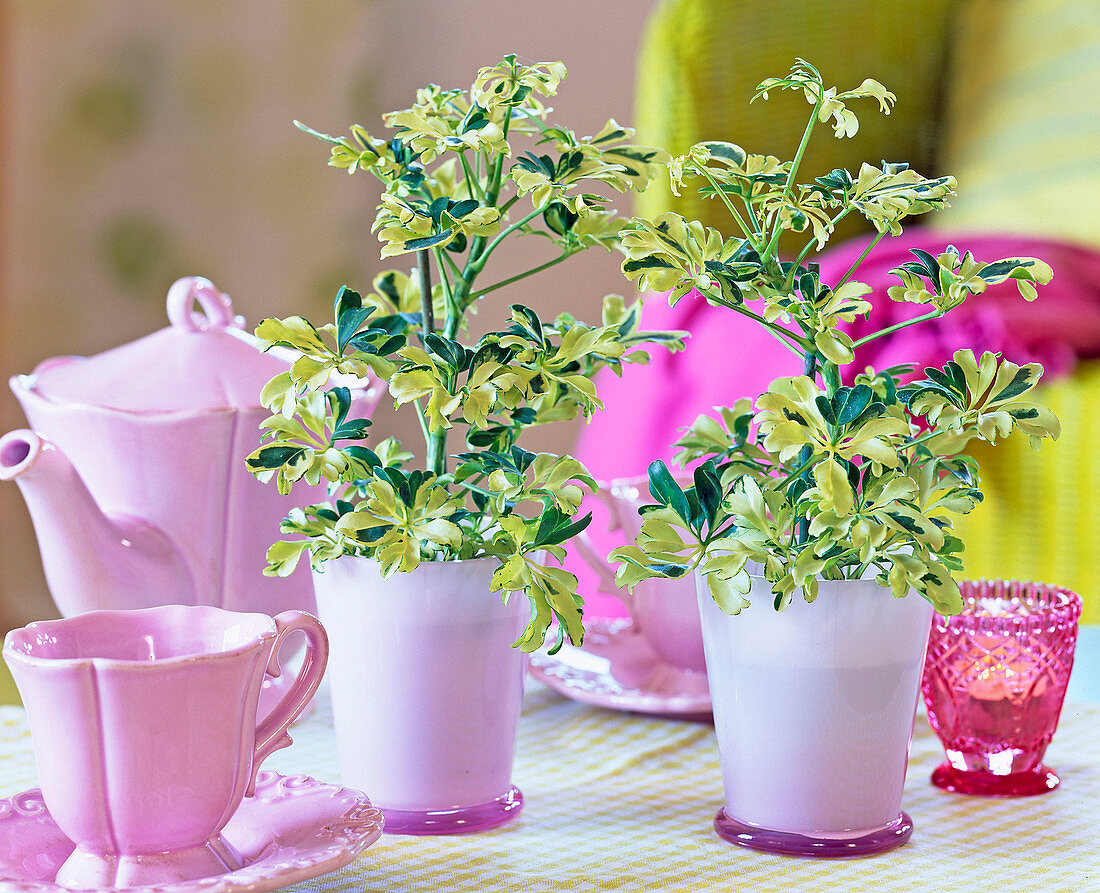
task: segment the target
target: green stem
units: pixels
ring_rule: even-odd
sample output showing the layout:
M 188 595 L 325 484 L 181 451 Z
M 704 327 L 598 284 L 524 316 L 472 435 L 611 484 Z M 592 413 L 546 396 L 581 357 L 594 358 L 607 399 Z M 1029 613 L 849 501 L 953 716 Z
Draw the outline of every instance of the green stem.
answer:
M 725 192 L 719 186 L 708 171 L 703 167 L 696 170 L 709 182 L 728 210 L 754 249 L 759 250 L 759 244 L 756 239 L 759 234 L 747 224 Z
M 414 400 L 412 404 L 416 412 L 416 414 L 424 439 L 426 446 L 430 446 L 431 438 L 424 413 L 419 400 Z
M 787 486 L 789 483 L 803 474 L 813 462 L 813 457 L 811 454 L 810 458 L 804 461 L 794 469 L 786 474 L 777 484 L 777 489 Z
M 468 299 L 472 302 L 492 292 L 532 275 L 536 274 L 557 264 L 572 256 L 577 251 L 569 251 L 540 265 L 493 284 L 470 295 Z
M 453 295 L 453 290 L 452 279 L 456 281 L 462 276 L 462 272 L 446 250 L 438 247 L 432 249 L 435 254 L 438 268 L 441 274 L 441 282 L 443 283 L 445 291 L 449 298 Z
M 733 310 L 765 327 L 788 349 L 800 357 L 804 357 L 806 351 L 810 349 L 810 344 L 778 324 L 770 322 L 742 305 L 730 303 L 722 299 L 720 294 L 714 294 L 708 291 L 700 290 L 701 294 L 721 305 Z
M 784 291 L 789 292 L 793 287 L 795 277 L 799 268 L 816 243 L 816 238 L 811 238 L 802 249 L 788 273 L 784 281 Z M 832 228 L 849 213 L 851 209 L 845 209 L 829 222 Z
M 812 352 L 807 352 L 804 357 L 803 374 L 812 380 L 815 378 L 817 366 L 817 355 Z M 796 540 L 799 545 L 805 544 L 809 537 L 809 517 L 803 517 L 796 523 Z M 813 460 L 813 451 L 811 446 L 807 444 L 800 449 L 799 460 L 803 465 L 807 465 Z
M 819 95 L 805 129 L 788 174 L 783 190 L 784 197 L 789 199 L 792 194 L 796 176 L 809 142 L 812 133 L 816 124 L 823 97 Z M 766 263 L 773 258 L 777 249 L 782 228 L 778 227 L 769 242 L 763 255 L 763 259 Z
M 911 326 L 937 318 L 944 315 L 943 311 L 935 310 L 925 314 L 914 318 L 888 327 L 858 340 L 853 343 L 853 348 L 856 348 L 864 344 Z
M 823 97 L 820 93 L 803 135 L 790 169 L 784 188 L 784 195 L 789 198 L 791 194 L 793 185 L 799 168 L 808 145 L 811 135 L 816 124 Z
M 834 287 L 834 291 L 839 288 L 848 281 L 886 234 L 885 232 L 878 232 L 875 237 L 871 240 L 860 255 Z
M 466 182 L 468 195 L 470 199 L 484 201 L 485 195 L 479 179 L 469 165 L 465 152 L 458 153 Z
M 472 262 L 475 275 L 480 272 L 488 258 L 504 239 L 542 213 L 542 209 L 536 209 L 504 229 L 484 248 L 476 262 Z

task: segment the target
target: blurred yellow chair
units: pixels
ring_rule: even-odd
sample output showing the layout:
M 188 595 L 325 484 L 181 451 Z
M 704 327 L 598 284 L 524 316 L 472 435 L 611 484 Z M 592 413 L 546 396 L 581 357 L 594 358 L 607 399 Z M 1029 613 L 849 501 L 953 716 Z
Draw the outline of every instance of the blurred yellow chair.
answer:
M 924 174 L 953 173 L 960 183 L 960 200 L 928 224 L 952 232 L 1006 232 L 1055 238 L 1100 248 L 1100 13 L 1097 0 L 930 0 L 917 4 L 882 3 L 877 0 L 795 0 L 782 4 L 760 0 L 665 0 L 652 13 L 640 51 L 636 111 L 640 140 L 681 152 L 701 139 L 728 139 L 747 149 L 792 157 L 805 120 L 805 107 L 790 101 L 746 106 L 757 82 L 785 71 L 797 56 L 806 58 L 842 90 L 874 76 L 900 97 L 892 116 L 863 115 L 859 134 L 852 141 L 819 140 L 810 150 L 803 169 L 812 177 L 860 159 L 905 160 Z M 1097 484 L 1100 443 L 1100 360 L 1085 360 L 1070 377 L 1047 384 L 1039 398 L 1057 411 L 1064 425 L 1061 441 L 1034 454 L 1023 437 L 974 451 L 982 466 L 986 502 L 958 524 L 966 545 L 966 575 L 1044 580 L 1073 588 L 1085 598 L 1085 622 L 1100 621 L 1100 507 Z M 663 183 L 640 196 L 638 210 L 647 216 L 669 209 L 723 228 L 720 208 L 693 195 L 673 196 Z

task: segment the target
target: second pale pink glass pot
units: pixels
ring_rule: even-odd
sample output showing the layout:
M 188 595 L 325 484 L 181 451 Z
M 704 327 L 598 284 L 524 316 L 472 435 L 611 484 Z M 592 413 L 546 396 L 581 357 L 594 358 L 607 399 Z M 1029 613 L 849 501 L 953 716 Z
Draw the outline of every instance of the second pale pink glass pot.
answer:
M 936 617 L 932 627 L 922 688 L 931 724 L 943 743 L 947 759 L 932 775 L 936 786 L 962 793 L 984 795 L 1023 795 L 1043 793 L 1057 787 L 1059 778 L 1040 762 L 1056 728 L 1071 671 L 1081 609 L 1081 597 L 1065 588 L 1030 582 L 980 580 L 961 583 L 965 610 L 954 617 Z
M 528 601 L 515 593 L 507 606 L 488 587 L 499 562 L 493 559 L 421 563 L 414 571 L 382 579 L 374 559 L 345 556 L 330 562 L 313 578 L 320 616 L 329 631 L 331 646 L 329 675 L 340 766 L 344 784 L 366 791 L 385 816 L 387 833 L 442 834 L 484 830 L 515 817 L 522 807 L 522 797 L 511 777 L 527 656 L 509 645 L 522 633 L 528 614 Z
M 716 607 L 704 578 L 697 576 L 697 590 L 726 802 L 714 822 L 719 835 L 733 843 L 770 852 L 814 856 L 860 856 L 898 846 L 910 838 L 912 823 L 900 807 L 932 607 L 913 593 L 899 600 L 873 580 L 821 581 L 817 601 L 807 604 L 799 591 L 784 612 L 774 611 L 770 583 L 762 577 L 752 577 L 751 607 L 732 617 Z

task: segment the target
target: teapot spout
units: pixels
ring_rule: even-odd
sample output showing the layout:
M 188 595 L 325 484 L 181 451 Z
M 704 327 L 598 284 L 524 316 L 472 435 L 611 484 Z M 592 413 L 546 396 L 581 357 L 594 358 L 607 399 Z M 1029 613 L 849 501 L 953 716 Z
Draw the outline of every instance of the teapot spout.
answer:
M 34 527 L 49 588 L 59 610 L 65 616 L 97 609 L 139 608 L 168 603 L 196 604 L 194 580 L 179 550 L 159 528 L 132 516 L 107 513 L 100 507 L 68 458 L 52 443 L 30 430 L 20 429 L 0 437 L 0 480 L 14 480 L 21 489 Z

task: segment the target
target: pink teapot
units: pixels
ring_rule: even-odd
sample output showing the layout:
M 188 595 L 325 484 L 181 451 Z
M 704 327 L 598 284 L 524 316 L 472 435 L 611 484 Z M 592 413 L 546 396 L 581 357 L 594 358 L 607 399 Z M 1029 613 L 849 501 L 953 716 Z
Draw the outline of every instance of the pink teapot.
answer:
M 29 375 L 15 375 L 9 382 L 32 427 L 0 437 L 0 480 L 15 480 L 21 489 L 35 528 L 49 588 L 61 613 L 67 616 L 95 609 L 140 608 L 169 603 L 211 605 L 232 610 L 274 614 L 293 609 L 315 611 L 311 578 L 305 566 L 287 578 L 263 577 L 266 547 L 279 536 L 279 523 L 292 506 L 325 500 L 324 486 L 299 485 L 288 498 L 253 478 L 243 460 L 260 443 L 259 423 L 270 414 L 258 404 L 263 385 L 290 365 L 287 352 L 262 352 L 233 313 L 230 300 L 206 279 L 191 277 L 178 280 L 167 293 L 167 310 L 171 325 L 131 343 L 89 358 L 61 357 L 44 361 Z M 377 402 L 379 388 L 358 390 L 355 407 L 361 416 Z

